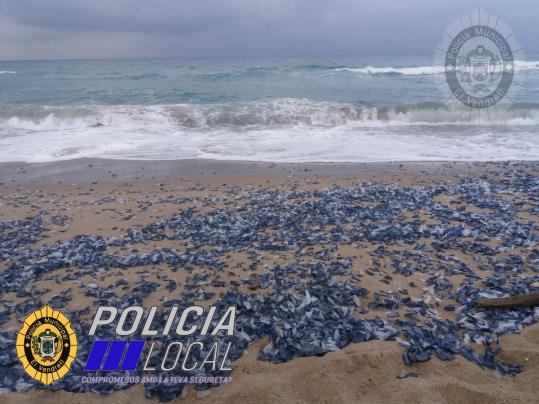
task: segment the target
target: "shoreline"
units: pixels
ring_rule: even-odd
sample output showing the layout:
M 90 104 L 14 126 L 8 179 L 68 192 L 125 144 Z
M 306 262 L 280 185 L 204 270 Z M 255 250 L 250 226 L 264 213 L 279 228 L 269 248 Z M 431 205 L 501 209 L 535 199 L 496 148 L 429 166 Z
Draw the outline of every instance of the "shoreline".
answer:
M 9 162 L 0 163 L 0 186 L 39 185 L 55 183 L 70 183 L 85 184 L 95 182 L 145 181 L 179 179 L 184 180 L 208 180 L 212 178 L 241 178 L 272 177 L 285 175 L 302 177 L 329 176 L 345 177 L 350 176 L 357 176 L 361 179 L 386 180 L 392 176 L 405 173 L 418 175 L 431 174 L 441 174 L 453 176 L 461 176 L 500 171 L 501 168 L 520 167 L 537 167 L 539 162 L 529 161 L 496 161 L 488 162 L 472 161 L 468 162 L 458 161 L 435 161 L 343 163 L 272 163 L 197 159 L 183 160 L 136 160 L 94 159 L 85 158 L 79 159 L 41 163 Z

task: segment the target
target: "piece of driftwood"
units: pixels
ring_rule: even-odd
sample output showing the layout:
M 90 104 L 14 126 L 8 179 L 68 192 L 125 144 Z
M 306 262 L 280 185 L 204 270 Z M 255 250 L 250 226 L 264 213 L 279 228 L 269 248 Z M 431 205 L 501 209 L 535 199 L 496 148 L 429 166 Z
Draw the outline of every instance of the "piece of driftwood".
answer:
M 477 307 L 492 308 L 496 308 L 524 306 L 534 306 L 539 305 L 539 291 L 529 293 L 520 295 L 516 295 L 504 298 L 499 298 L 479 299 L 474 302 Z

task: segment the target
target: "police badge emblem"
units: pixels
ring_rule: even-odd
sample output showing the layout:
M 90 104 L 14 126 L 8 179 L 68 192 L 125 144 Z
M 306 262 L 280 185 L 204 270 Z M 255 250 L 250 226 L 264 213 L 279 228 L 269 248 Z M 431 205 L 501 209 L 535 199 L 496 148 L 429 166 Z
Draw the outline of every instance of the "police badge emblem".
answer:
M 463 108 L 460 117 L 480 118 L 482 110 L 485 118 L 494 118 L 510 107 L 518 89 L 522 84 L 522 71 L 517 67 L 524 59 L 523 50 L 516 40 L 514 31 L 499 18 L 481 9 L 477 10 L 468 15 L 462 17 L 444 31 L 444 40 L 436 49 L 434 61 L 434 65 L 443 67 L 445 79 L 437 84 L 446 95 L 446 103 L 453 109 Z
M 502 73 L 503 67 L 500 58 L 482 45 L 478 46 L 465 54 L 459 57 L 459 65 L 462 67 L 456 71 L 460 81 L 469 85 L 473 92 L 478 92 L 490 86 L 499 78 Z
M 69 370 L 77 352 L 77 340 L 76 335 L 67 317 L 59 311 L 52 309 L 49 305 L 45 305 L 42 309 L 32 312 L 25 320 L 17 335 L 16 344 L 17 355 L 22 364 L 25 371 L 30 377 L 47 385 L 65 376 Z

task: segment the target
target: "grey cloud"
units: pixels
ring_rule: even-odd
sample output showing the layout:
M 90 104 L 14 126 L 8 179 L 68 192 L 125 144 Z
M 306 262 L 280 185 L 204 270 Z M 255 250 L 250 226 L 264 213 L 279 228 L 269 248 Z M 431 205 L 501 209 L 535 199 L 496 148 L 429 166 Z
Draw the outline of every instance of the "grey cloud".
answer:
M 3 0 L 0 10 L 5 17 L 22 24 L 47 28 L 77 31 L 95 31 L 161 33 L 188 33 L 219 29 L 226 27 L 251 25 L 249 24 L 266 25 L 276 21 L 286 20 L 294 9 L 283 2 L 270 0 L 264 1 L 232 0 L 186 0 L 182 1 L 172 0 L 117 0 L 113 1 L 99 0 L 88 1 L 80 0 Z
M 60 58 L 81 57 L 228 56 L 288 56 L 384 53 L 428 53 L 440 42 L 443 29 L 456 18 L 470 12 L 475 7 L 467 0 L 442 1 L 438 0 L 175 0 L 0 0 L 0 58 L 33 58 L 49 55 Z M 492 0 L 488 5 L 488 11 L 501 16 L 517 30 L 518 38 L 524 47 L 535 46 L 539 31 L 535 20 L 539 10 L 534 0 L 522 0 L 516 8 L 504 0 Z

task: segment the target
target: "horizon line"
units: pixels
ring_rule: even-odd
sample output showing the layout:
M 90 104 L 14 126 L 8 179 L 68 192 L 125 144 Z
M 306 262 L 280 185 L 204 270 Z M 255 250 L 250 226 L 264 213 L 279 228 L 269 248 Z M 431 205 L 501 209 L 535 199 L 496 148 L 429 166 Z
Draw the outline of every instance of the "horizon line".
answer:
M 428 56 L 432 53 L 422 53 L 418 52 L 404 53 L 385 53 L 380 53 L 349 54 L 313 55 L 284 55 L 262 56 L 151 56 L 129 57 L 91 57 L 83 58 L 73 57 L 44 59 L 38 58 L 4 59 L 0 58 L 0 63 L 5 62 L 44 62 L 67 61 L 90 61 L 131 60 L 149 60 L 162 59 L 166 60 L 181 59 L 273 59 L 310 58 L 320 58 L 343 57 L 365 57 L 374 56 L 378 57 L 383 56 Z

